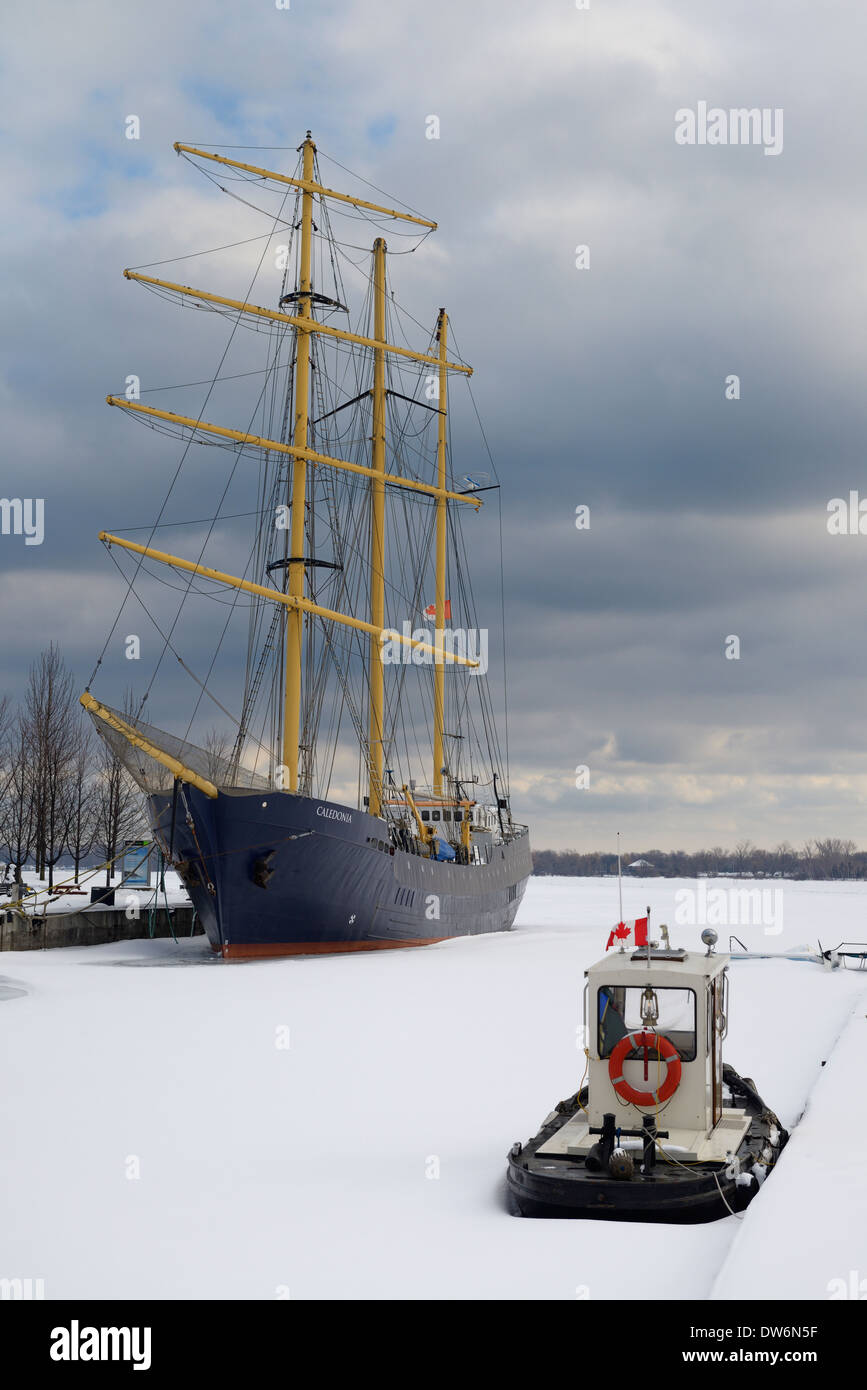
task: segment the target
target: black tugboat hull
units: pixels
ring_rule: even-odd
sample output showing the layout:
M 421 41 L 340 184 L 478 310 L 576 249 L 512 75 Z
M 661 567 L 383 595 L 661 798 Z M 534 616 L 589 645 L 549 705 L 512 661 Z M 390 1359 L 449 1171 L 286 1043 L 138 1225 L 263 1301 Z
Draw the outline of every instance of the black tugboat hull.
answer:
M 673 1224 L 699 1224 L 713 1221 L 744 1210 L 760 1188 L 755 1175 L 747 1185 L 727 1175 L 725 1162 L 691 1163 L 688 1169 L 658 1161 L 649 1174 L 640 1173 L 638 1160 L 631 1179 L 618 1179 L 605 1172 L 590 1172 L 579 1157 L 551 1158 L 536 1153 L 578 1110 L 579 1097 L 560 1103 L 554 1116 L 527 1145 L 515 1144 L 509 1154 L 506 1184 L 513 1214 L 537 1218 L 616 1220 Z M 764 1164 L 765 1175 L 771 1171 L 789 1136 L 752 1087 L 727 1065 L 723 1077 L 750 1117 L 750 1127 L 736 1153 L 742 1172 L 750 1172 L 752 1165 L 770 1150 L 770 1158 Z M 581 1102 L 586 1104 L 586 1093 L 581 1093 Z
M 512 1166 L 511 1159 L 507 1181 L 514 1214 L 541 1219 L 586 1219 L 675 1224 L 697 1224 L 710 1222 L 744 1209 L 757 1190 L 755 1181 L 746 1187 L 725 1178 L 723 1165 L 715 1166 L 719 1189 L 711 1170 L 699 1177 L 676 1179 L 662 1183 L 657 1179 L 646 1180 L 638 1173 L 629 1181 L 617 1180 L 602 1174 L 584 1174 L 573 1180 L 524 1173 Z
M 170 860 L 176 864 L 212 947 L 226 958 L 330 953 L 424 945 L 456 937 L 510 930 L 532 869 L 527 832 L 502 845 L 492 845 L 488 862 L 468 865 L 437 861 L 389 845 L 386 823 L 363 811 L 314 798 L 275 791 L 223 790 L 213 799 L 189 785 L 175 801 L 170 793 L 154 793 L 148 800 L 152 829 Z

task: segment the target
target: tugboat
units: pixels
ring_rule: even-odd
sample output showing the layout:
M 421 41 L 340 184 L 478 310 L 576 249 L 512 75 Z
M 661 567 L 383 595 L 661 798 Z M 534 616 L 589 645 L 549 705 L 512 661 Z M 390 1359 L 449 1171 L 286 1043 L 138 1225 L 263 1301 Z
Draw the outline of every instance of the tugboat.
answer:
M 723 1063 L 722 1046 L 728 1027 L 728 955 L 713 952 L 718 934 L 710 927 L 701 934 L 707 954 L 671 948 L 663 925 L 663 943 L 607 955 L 585 972 L 584 1007 L 588 1085 L 557 1105 L 532 1140 L 514 1143 L 508 1157 L 507 1183 L 512 1213 L 535 1217 L 586 1218 L 691 1224 L 710 1221 L 744 1210 L 774 1165 L 790 1136 L 758 1094 L 754 1082 Z

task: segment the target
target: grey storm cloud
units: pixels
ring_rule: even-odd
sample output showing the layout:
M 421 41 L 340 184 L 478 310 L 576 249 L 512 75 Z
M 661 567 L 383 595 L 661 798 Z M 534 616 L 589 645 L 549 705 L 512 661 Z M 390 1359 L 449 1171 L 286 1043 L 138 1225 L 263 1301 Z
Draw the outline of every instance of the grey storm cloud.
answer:
M 123 280 L 121 270 L 258 235 L 264 222 L 174 156 L 173 140 L 285 148 L 250 154 L 251 161 L 288 169 L 308 126 L 323 152 L 441 224 L 419 250 L 389 264 L 398 299 L 424 325 L 447 305 L 502 484 L 513 801 L 538 846 L 609 845 L 618 827 L 637 844 L 667 847 L 838 834 L 862 840 L 867 780 L 860 712 L 865 672 L 862 599 L 867 538 L 827 534 L 827 501 L 863 483 L 864 361 L 864 15 L 836 0 L 808 13 L 781 0 L 720 6 L 519 0 L 442 1 L 434 8 L 372 0 L 252 7 L 237 0 L 137 7 L 50 2 L 10 13 L 5 23 L 2 408 L 4 417 L 3 495 L 45 497 L 46 544 L 26 549 L 20 537 L 0 537 L 6 688 L 18 694 L 29 661 L 54 638 L 84 682 L 124 593 L 121 579 L 95 540 L 98 530 L 151 525 L 179 459 L 179 444 L 142 429 L 102 403 L 135 372 L 146 389 L 209 379 L 226 344 L 227 320 L 171 306 Z M 784 151 L 772 159 L 755 147 L 677 146 L 674 112 L 698 103 L 784 110 Z M 467 524 L 480 607 L 490 615 L 492 679 L 501 671 L 497 502 Z M 225 450 L 193 448 L 172 504 L 173 517 L 199 523 L 234 462 Z M 258 252 L 251 246 L 166 267 L 181 282 L 245 290 Z M 455 391 L 453 427 L 457 470 L 489 467 L 468 395 Z M 184 723 L 197 691 L 168 663 L 159 708 Z M 194 620 L 183 631 L 191 667 L 206 669 L 212 643 Z M 255 466 L 242 460 L 225 510 L 244 510 Z M 261 364 L 265 339 L 233 344 L 232 371 Z M 233 648 L 215 675 L 215 693 L 230 705 L 236 691 Z M 211 418 L 228 423 L 242 396 L 229 386 L 212 398 Z M 205 388 L 189 387 L 158 399 L 196 414 Z M 135 112 L 143 138 L 125 141 L 122 123 Z M 338 187 L 351 177 L 323 159 L 325 178 Z M 590 789 L 575 790 L 576 765 L 591 767 Z M 741 660 L 725 660 L 728 635 L 741 637 Z M 577 505 L 590 506 L 590 529 L 575 530 Z M 429 114 L 441 119 L 440 140 L 424 139 Z M 740 377 L 740 400 L 724 397 L 729 375 Z M 180 530 L 188 554 L 203 533 Z M 589 270 L 574 264 L 581 245 L 589 246 Z

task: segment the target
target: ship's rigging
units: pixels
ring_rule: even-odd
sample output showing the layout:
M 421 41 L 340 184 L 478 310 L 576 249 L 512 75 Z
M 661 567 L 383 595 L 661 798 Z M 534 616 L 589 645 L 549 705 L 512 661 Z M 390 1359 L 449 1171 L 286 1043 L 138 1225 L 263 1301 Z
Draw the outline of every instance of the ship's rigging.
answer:
M 155 275 L 168 260 L 126 272 L 129 278 L 176 304 L 228 320 L 228 339 L 198 411 L 163 407 L 163 394 L 205 385 L 189 381 L 147 393 L 148 399 L 109 397 L 139 422 L 185 441 L 177 471 L 144 545 L 117 532 L 102 536 L 128 580 L 127 593 L 149 613 L 164 643 L 133 720 L 102 721 L 115 733 L 139 727 L 134 760 L 144 786 L 171 783 L 179 765 L 210 785 L 269 786 L 320 797 L 345 796 L 351 774 L 356 804 L 406 824 L 404 786 L 433 802 L 486 804 L 508 810 L 508 776 L 480 651 L 492 600 L 479 614 L 470 580 L 467 535 L 489 474 L 454 475 L 446 383 L 469 376 L 444 309 L 411 343 L 418 322 L 398 304 L 386 270 L 391 258 L 415 252 L 435 225 L 406 208 L 402 213 L 325 189 L 316 150 L 308 136 L 292 176 L 279 176 L 187 146 L 178 151 L 228 196 L 270 218 L 269 232 L 219 249 L 234 253 L 261 240 L 255 272 L 240 300 L 200 290 Z M 194 560 L 184 561 L 161 547 L 172 493 L 193 442 L 231 452 L 229 473 Z M 174 655 L 197 686 L 184 737 L 174 739 L 166 760 L 154 759 L 165 738 L 142 718 L 166 654 Z M 207 671 L 195 673 L 180 652 L 176 632 L 187 605 L 203 596 L 226 605 L 225 619 Z M 234 741 L 201 771 L 190 739 L 207 698 L 234 724 Z M 246 609 L 247 633 L 236 717 L 210 688 Z M 223 417 L 209 409 L 218 386 L 260 376 L 259 390 L 241 429 L 214 422 Z M 250 525 L 244 566 L 228 577 L 216 561 L 222 529 L 230 520 Z M 253 371 L 225 372 L 242 327 L 264 338 L 265 365 Z M 180 599 L 171 623 L 160 623 L 142 596 L 144 581 L 179 585 Z M 223 510 L 251 459 L 256 465 L 255 505 L 248 515 Z M 445 627 L 476 638 L 469 657 L 430 659 Z M 397 664 L 383 666 L 381 632 L 400 634 Z M 360 224 L 378 232 L 372 250 L 361 245 Z M 276 189 L 276 212 L 258 207 Z M 351 291 L 360 281 L 362 298 L 353 313 Z M 349 220 L 348 236 L 338 235 L 335 219 Z M 256 201 L 240 196 L 240 187 L 256 189 Z M 399 246 L 386 248 L 384 227 Z

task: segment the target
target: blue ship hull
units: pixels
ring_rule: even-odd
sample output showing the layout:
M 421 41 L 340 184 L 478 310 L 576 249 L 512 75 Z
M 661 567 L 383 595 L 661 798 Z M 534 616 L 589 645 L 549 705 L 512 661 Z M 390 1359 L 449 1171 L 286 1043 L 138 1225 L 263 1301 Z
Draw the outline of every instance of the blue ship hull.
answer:
M 148 800 L 152 827 L 169 858 L 175 861 L 213 949 L 227 958 L 378 949 L 426 944 L 456 937 L 511 929 L 532 868 L 527 831 L 505 844 L 488 846 L 489 862 L 465 865 L 435 860 L 389 845 L 386 824 L 363 811 L 314 798 L 277 791 L 221 790 L 216 800 L 187 785 L 174 804 L 171 793 L 153 794 Z

